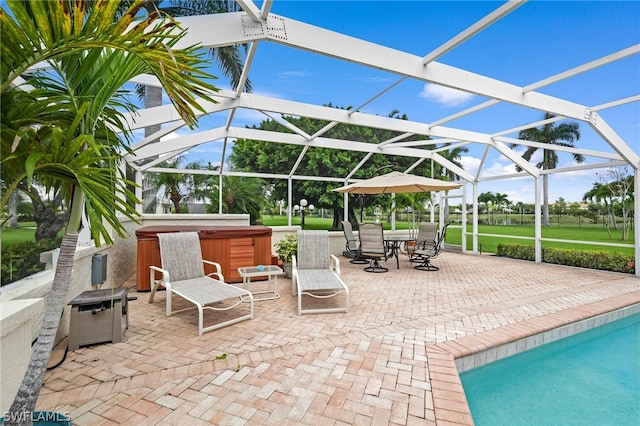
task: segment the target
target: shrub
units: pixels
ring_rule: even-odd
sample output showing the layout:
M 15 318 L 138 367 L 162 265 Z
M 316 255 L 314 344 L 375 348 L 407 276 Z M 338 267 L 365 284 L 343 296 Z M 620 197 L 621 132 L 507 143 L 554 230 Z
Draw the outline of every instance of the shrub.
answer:
M 1 255 L 1 262 L 0 281 L 1 285 L 5 285 L 44 270 L 44 264 L 40 263 L 40 254 L 47 251 L 60 247 L 61 238 L 45 239 L 33 242 L 25 242 L 14 244 L 9 247 L 3 249 Z
M 504 257 L 508 257 L 516 259 L 529 260 L 535 260 L 535 248 L 532 246 L 515 244 L 511 243 L 498 243 L 496 251 L 496 255 Z
M 611 271 L 615 272 L 634 273 L 634 260 L 632 255 L 620 253 L 600 251 L 586 251 L 552 248 L 543 248 L 542 253 L 542 261 L 548 263 Z M 525 260 L 535 260 L 535 251 L 534 247 L 524 245 L 499 243 L 497 247 L 497 251 L 496 255 L 506 257 Z
M 297 253 L 297 235 L 290 234 L 280 241 L 274 244 L 278 258 L 284 262 L 292 262 L 292 256 Z

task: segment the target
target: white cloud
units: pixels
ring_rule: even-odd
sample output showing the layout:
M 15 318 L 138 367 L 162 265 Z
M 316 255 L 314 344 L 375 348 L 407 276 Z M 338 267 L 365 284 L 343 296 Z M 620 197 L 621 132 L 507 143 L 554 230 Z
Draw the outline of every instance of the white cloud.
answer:
M 253 125 L 252 124 L 258 125 L 264 120 L 268 119 L 268 117 L 260 111 L 252 109 L 245 109 L 241 108 L 236 110 L 234 117 L 234 121 L 233 125 L 236 126 L 243 124 Z
M 376 83 L 390 83 L 396 80 L 393 79 L 388 77 L 365 77 L 360 80 L 367 82 Z M 356 79 L 359 80 L 361 79 Z
M 307 71 L 284 71 L 277 74 L 279 78 L 290 78 L 305 77 L 309 77 L 313 74 Z
M 580 202 L 586 192 L 590 190 L 597 178 L 594 170 L 577 170 L 569 172 L 550 174 L 549 201 L 553 202 L 562 196 L 567 202 Z M 535 199 L 535 180 L 526 174 L 521 177 L 496 180 L 480 181 L 479 186 L 479 193 L 490 192 L 507 194 L 508 199 L 514 203 L 521 201 L 527 203 L 533 203 Z M 515 165 L 503 155 L 487 161 L 482 170 L 481 177 L 508 175 L 516 173 Z M 473 156 L 464 156 L 459 160 L 465 170 L 475 177 L 481 160 Z M 564 167 L 575 165 L 573 161 L 558 165 Z M 471 203 L 471 191 L 467 191 L 467 202 Z
M 459 161 L 463 169 L 472 175 L 476 174 L 480 164 L 480 159 L 472 156 L 466 156 L 461 156 Z
M 481 176 L 499 176 L 508 175 L 512 174 L 517 173 L 515 165 L 511 162 L 505 163 L 499 162 L 501 161 L 497 161 L 493 163 L 485 166 L 482 171 Z
M 425 84 L 422 91 L 420 93 L 420 97 L 434 101 L 446 107 L 452 107 L 462 105 L 470 101 L 475 95 L 435 84 Z

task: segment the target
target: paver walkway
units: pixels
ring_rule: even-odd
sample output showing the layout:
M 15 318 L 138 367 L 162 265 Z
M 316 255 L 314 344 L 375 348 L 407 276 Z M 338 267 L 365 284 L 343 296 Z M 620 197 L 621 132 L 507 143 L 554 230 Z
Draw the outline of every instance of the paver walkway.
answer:
M 445 252 L 434 262 L 442 269 L 437 272 L 415 271 L 404 256 L 399 269 L 395 269 L 395 261 L 389 260 L 389 273 L 371 274 L 341 258 L 342 275 L 352 294 L 349 313 L 296 316 L 296 299 L 290 296 L 290 279 L 279 279 L 281 299 L 256 302 L 254 319 L 198 336 L 195 311 L 164 317 L 164 294 L 157 295 L 155 304 L 147 304 L 148 293 L 137 293 L 134 285 L 129 294 L 138 298 L 129 302 L 130 327 L 123 343 L 88 346 L 69 353 L 64 363 L 48 373 L 36 408 L 69 412 L 75 425 L 127 424 L 232 425 L 252 424 L 367 425 L 473 424 L 453 359 L 457 357 L 581 319 L 640 302 L 640 279 L 627 275 L 492 257 Z

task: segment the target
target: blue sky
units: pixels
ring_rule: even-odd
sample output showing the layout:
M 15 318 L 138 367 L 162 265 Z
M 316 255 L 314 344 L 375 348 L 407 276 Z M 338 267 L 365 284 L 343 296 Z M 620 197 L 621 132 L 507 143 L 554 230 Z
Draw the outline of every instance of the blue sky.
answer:
M 526 85 L 640 43 L 640 2 L 602 1 L 563 2 L 529 1 L 437 61 L 520 86 Z M 478 1 L 287 1 L 275 0 L 271 13 L 305 22 L 417 55 L 424 56 L 500 6 L 502 2 Z M 342 107 L 358 106 L 399 79 L 396 75 L 269 43 L 260 43 L 250 75 L 255 94 L 318 104 L 331 103 Z M 542 88 L 540 92 L 590 106 L 640 94 L 640 55 L 635 55 L 592 71 Z M 444 90 L 440 87 L 413 81 L 406 81 L 364 108 L 364 112 L 386 116 L 395 108 L 413 120 L 433 121 L 485 101 L 482 97 Z M 491 133 L 541 120 L 544 113 L 500 104 L 469 116 L 450 122 L 446 126 Z M 640 102 L 599 111 L 600 116 L 618 133 L 635 152 L 640 153 Z M 598 178 L 593 170 L 561 174 L 551 179 L 550 200 L 580 201 Z M 482 183 L 478 191 L 506 193 L 511 201 L 533 202 L 533 179 L 512 179 Z M 575 146 L 598 150 L 611 151 L 591 128 L 581 123 L 581 138 Z M 482 175 L 502 174 L 514 171 L 511 162 L 492 151 Z M 190 150 L 189 159 L 219 160 L 221 144 L 212 143 Z M 236 114 L 234 126 L 258 124 L 265 116 L 255 112 L 244 111 Z M 482 155 L 482 146 L 472 149 L 461 161 L 467 171 L 474 171 Z M 200 130 L 223 125 L 227 114 L 201 119 Z M 214 70 L 215 75 L 222 76 L 214 83 L 223 88 L 230 88 L 222 73 Z M 560 154 L 560 166 L 573 164 L 570 154 Z M 596 158 L 587 162 L 602 162 Z

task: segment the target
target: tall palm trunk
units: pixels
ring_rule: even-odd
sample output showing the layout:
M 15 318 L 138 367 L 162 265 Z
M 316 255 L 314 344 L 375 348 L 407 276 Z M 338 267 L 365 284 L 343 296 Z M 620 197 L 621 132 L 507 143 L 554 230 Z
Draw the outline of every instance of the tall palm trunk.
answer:
M 608 226 L 609 226 L 615 230 L 617 230 L 617 224 L 615 218 L 615 214 L 613 206 L 614 205 L 614 201 L 612 197 L 608 197 L 610 201 L 605 201 L 607 208 L 607 214 Z
M 144 108 L 150 108 L 160 106 L 162 105 L 162 87 L 144 86 Z M 143 211 L 146 211 L 149 206 L 156 202 L 157 194 L 157 188 L 152 187 L 143 179 L 142 197 L 143 199 Z M 161 130 L 161 124 L 146 126 L 144 130 L 145 137 L 148 137 Z M 152 142 L 158 141 L 156 140 Z
M 549 209 L 549 174 L 543 174 L 543 212 L 542 223 L 541 225 L 546 227 L 550 226 Z M 544 149 L 543 152 L 542 171 L 547 170 L 553 168 L 551 164 L 552 162 L 551 158 L 553 153 L 550 150 Z
M 80 188 L 75 187 L 70 212 L 69 224 L 62 240 L 55 274 L 51 291 L 47 302 L 42 326 L 37 341 L 33 346 L 30 361 L 25 375 L 10 409 L 10 414 L 4 423 L 8 425 L 16 425 L 31 424 L 31 419 L 28 414 L 34 412 L 39 392 L 43 384 L 48 364 L 55 341 L 55 339 L 70 286 L 79 231 L 81 224 L 81 216 L 84 204 L 84 195 Z
M 160 106 L 162 106 L 162 88 L 158 87 L 150 86 L 145 86 L 144 89 L 145 98 L 144 101 L 145 108 L 150 108 Z M 161 124 L 156 124 L 145 127 L 145 138 L 161 130 Z
M 16 190 L 11 196 L 9 200 L 9 210 L 8 212 L 9 216 L 7 226 L 10 228 L 19 228 L 18 219 L 18 206 L 20 202 L 20 195 Z

